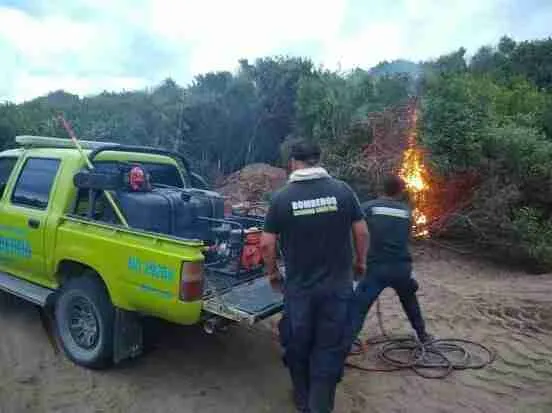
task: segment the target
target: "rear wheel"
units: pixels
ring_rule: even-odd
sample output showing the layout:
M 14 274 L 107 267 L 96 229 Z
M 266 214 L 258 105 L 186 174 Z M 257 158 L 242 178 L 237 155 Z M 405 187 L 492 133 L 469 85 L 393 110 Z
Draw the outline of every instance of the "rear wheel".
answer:
M 69 279 L 64 285 L 55 307 L 55 317 L 58 334 L 63 348 L 68 358 L 78 365 L 90 368 L 105 368 L 111 364 L 113 357 L 114 308 L 110 300 L 105 287 L 103 283 L 91 273 Z

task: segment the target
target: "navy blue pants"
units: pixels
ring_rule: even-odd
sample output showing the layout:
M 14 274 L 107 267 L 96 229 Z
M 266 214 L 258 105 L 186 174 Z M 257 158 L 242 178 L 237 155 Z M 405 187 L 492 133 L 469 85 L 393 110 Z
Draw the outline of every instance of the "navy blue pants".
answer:
M 286 292 L 283 315 L 279 326 L 281 342 L 284 352 L 284 362 L 288 369 L 292 380 L 296 405 L 301 412 L 324 413 L 333 411 L 336 386 L 343 376 L 344 361 L 348 351 L 351 338 L 350 322 L 348 324 L 352 287 L 337 290 L 324 289 L 298 292 Z
M 390 287 L 394 289 L 409 320 L 419 339 L 423 340 L 426 336 L 425 324 L 422 315 L 416 293 L 418 289 L 418 282 L 411 276 L 412 272 L 410 263 L 396 263 L 394 264 L 375 264 L 370 266 L 366 275 L 359 283 L 356 290 L 352 304 L 352 313 L 353 333 L 352 337 L 356 338 L 362 329 L 366 317 L 371 307 L 380 294 L 385 288 Z

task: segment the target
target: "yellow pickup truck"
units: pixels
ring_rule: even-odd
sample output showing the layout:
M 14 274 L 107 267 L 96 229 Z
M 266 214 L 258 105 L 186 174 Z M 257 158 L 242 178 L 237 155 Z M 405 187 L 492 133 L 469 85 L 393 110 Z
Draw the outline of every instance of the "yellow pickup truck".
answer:
M 16 138 L 19 148 L 0 152 L 0 289 L 43 307 L 53 315 L 56 334 L 67 356 L 76 364 L 91 368 L 103 368 L 126 358 L 138 356 L 142 351 L 141 316 L 152 316 L 185 325 L 203 323 L 206 331 L 211 332 L 221 325 L 233 322 L 253 323 L 281 311 L 282 296 L 272 290 L 264 277 L 258 255 L 258 229 L 262 223 L 258 218 L 226 214 L 222 196 L 206 189 L 206 183 L 190 170 L 188 162 L 179 154 L 159 149 L 86 141 L 80 153 L 69 139 L 21 136 Z

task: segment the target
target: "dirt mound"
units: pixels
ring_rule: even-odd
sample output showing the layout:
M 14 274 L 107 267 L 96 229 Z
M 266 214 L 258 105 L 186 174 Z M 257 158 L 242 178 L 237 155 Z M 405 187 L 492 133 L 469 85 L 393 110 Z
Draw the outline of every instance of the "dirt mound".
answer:
M 217 189 L 227 200 L 229 204 L 233 205 L 242 204 L 254 204 L 265 203 L 268 194 L 279 188 L 285 184 L 287 177 L 286 171 L 284 169 L 273 167 L 267 164 L 258 163 L 249 165 L 238 171 L 226 177 L 221 183 Z

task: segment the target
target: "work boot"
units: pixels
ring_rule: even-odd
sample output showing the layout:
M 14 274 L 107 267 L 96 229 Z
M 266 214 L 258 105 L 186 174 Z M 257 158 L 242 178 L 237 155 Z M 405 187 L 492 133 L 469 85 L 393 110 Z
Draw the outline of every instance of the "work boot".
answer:
M 437 340 L 437 337 L 431 334 L 425 332 L 422 334 L 417 334 L 418 340 L 422 345 L 427 345 L 432 343 Z

